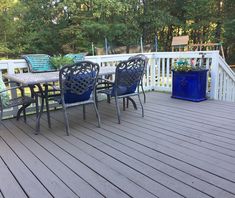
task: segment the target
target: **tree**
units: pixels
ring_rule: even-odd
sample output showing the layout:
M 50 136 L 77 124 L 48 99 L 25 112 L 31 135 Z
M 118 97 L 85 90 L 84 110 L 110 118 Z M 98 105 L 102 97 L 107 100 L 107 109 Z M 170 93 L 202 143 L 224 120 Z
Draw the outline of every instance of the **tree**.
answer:
M 128 52 L 129 46 L 138 44 L 141 36 L 146 44 L 153 44 L 155 35 L 159 36 L 158 37 L 159 50 L 163 51 L 169 51 L 171 47 L 172 36 L 185 35 L 189 35 L 192 43 L 220 42 L 224 42 L 226 55 L 232 60 L 234 56 L 234 34 L 235 30 L 234 13 L 235 9 L 234 0 L 173 0 L 169 2 L 168 0 L 105 0 L 5 0 L 1 0 L 0 9 L 0 53 L 7 55 L 12 55 L 16 56 L 23 53 L 37 53 L 60 54 L 86 52 L 90 51 L 92 42 L 98 47 L 103 47 L 105 37 L 114 46 L 126 46 Z
M 11 49 L 10 45 L 11 41 L 11 36 L 12 38 L 15 29 L 14 26 L 14 18 L 11 14 L 11 9 L 16 6 L 17 2 L 16 0 L 1 0 L 0 9 L 0 49 L 0 54 L 7 56 L 13 52 Z
M 225 0 L 223 1 L 224 11 L 224 33 L 223 33 L 225 48 L 225 52 L 227 59 L 229 63 L 234 64 L 235 62 L 235 23 L 235 14 L 234 16 L 235 10 L 235 1 L 233 0 Z

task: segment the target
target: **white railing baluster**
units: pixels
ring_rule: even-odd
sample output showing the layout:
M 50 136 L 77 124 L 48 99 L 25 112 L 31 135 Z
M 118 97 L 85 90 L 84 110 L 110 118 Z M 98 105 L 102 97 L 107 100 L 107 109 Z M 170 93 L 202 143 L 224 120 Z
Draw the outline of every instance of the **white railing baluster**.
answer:
M 162 61 L 162 81 L 161 79 L 162 82 L 161 87 L 164 88 L 165 86 L 165 58 L 163 58 Z
M 159 58 L 158 57 L 157 62 L 158 73 L 157 78 L 157 87 L 160 87 L 161 85 L 160 73 L 161 71 L 161 59 Z
M 218 85 L 219 71 L 218 60 L 219 52 L 214 52 L 212 55 L 211 73 L 211 86 L 210 97 L 213 99 L 217 100 L 218 98 L 218 87 L 219 89 Z
M 170 58 L 167 58 L 167 64 L 166 68 L 167 66 L 166 73 L 166 87 L 169 88 L 169 84 L 170 76 L 169 78 L 170 74 Z

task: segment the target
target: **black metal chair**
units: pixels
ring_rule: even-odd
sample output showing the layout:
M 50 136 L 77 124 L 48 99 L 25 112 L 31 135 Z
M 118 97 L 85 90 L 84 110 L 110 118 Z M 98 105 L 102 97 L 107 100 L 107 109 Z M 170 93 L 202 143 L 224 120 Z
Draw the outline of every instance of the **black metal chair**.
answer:
M 69 125 L 67 113 L 67 108 L 79 105 L 83 105 L 83 119 L 85 119 L 85 104 L 93 104 L 96 114 L 98 121 L 98 125 L 100 128 L 100 118 L 99 113 L 96 106 L 95 97 L 97 78 L 99 71 L 99 65 L 90 61 L 81 61 L 69 66 L 65 66 L 60 70 L 59 77 L 61 96 L 56 98 L 56 101 L 63 105 L 62 106 L 64 111 L 64 116 L 66 127 L 66 132 L 69 136 Z
M 111 88 L 100 90 L 96 93 L 102 93 L 107 94 L 108 97 L 114 97 L 115 99 L 116 108 L 118 119 L 118 123 L 120 123 L 120 111 L 118 103 L 118 99 L 123 99 L 123 101 L 125 101 L 125 97 L 133 103 L 135 109 L 137 109 L 135 102 L 131 97 L 137 95 L 141 106 L 142 112 L 142 117 L 144 117 L 144 111 L 142 103 L 140 97 L 139 87 L 144 74 L 145 66 L 145 61 L 146 60 L 141 57 L 134 57 L 130 59 L 129 60 L 120 62 L 116 67 L 115 78 L 114 82 L 109 82 L 111 81 L 107 80 L 107 83 L 109 83 L 113 86 Z
M 6 109 L 18 106 L 21 106 L 17 113 L 17 121 L 20 117 L 20 114 L 23 112 L 24 121 L 26 122 L 26 108 L 32 104 L 32 103 L 36 103 L 36 112 L 38 115 L 38 105 L 37 100 L 36 100 L 31 97 L 25 95 L 24 92 L 24 86 L 19 86 L 17 85 L 10 88 L 7 88 L 0 90 L 0 113 L 1 117 L 0 122 L 2 121 L 3 117 L 3 110 Z M 20 96 L 12 97 L 8 96 L 8 91 L 19 90 L 20 92 Z M 14 83 L 16 82 L 10 81 L 8 83 Z
M 147 69 L 148 59 L 145 55 L 141 54 L 137 54 L 139 55 L 132 56 L 127 60 L 130 60 L 134 58 L 138 58 L 139 57 L 145 60 L 145 64 L 144 75 L 143 76 L 147 74 Z M 140 87 L 141 85 L 142 92 L 144 96 L 144 103 L 146 103 L 146 96 L 145 91 L 143 85 L 143 77 L 140 83 Z

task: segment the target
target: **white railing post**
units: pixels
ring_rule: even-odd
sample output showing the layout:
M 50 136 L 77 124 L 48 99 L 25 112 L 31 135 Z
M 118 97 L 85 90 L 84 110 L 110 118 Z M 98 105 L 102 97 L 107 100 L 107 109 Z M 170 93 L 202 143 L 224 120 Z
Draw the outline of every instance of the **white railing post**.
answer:
M 218 88 L 219 88 L 218 84 L 219 80 L 218 82 L 219 76 L 219 64 L 218 60 L 219 56 L 219 52 L 217 50 L 215 53 L 214 51 L 212 56 L 211 73 L 211 85 L 210 98 L 213 99 L 217 100 L 218 98 Z
M 7 70 L 8 74 L 15 74 L 15 69 L 16 67 L 14 62 L 10 62 L 9 61 Z M 16 90 L 12 90 L 11 92 L 11 96 L 12 98 L 16 98 L 17 97 L 17 93 Z M 18 109 L 17 105 L 16 107 L 13 107 L 13 112 L 12 112 L 14 116 L 18 110 Z M 14 87 L 15 85 L 12 83 L 10 83 L 10 87 Z
M 154 56 L 153 56 L 150 67 L 151 71 L 150 78 L 151 76 L 151 89 L 154 90 L 155 90 L 156 78 L 156 60 Z

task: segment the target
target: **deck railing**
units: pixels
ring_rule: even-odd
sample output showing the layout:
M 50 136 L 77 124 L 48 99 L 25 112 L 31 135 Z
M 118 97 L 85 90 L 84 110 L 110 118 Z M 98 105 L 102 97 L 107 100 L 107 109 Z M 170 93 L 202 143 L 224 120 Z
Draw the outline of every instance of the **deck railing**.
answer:
M 214 58 L 215 66 L 213 69 L 214 74 L 215 73 L 213 78 L 214 82 L 213 87 L 213 92 L 211 93 L 212 97 L 213 98 L 217 100 L 230 101 L 235 102 L 235 74 L 234 72 L 221 56 L 217 56 L 217 58 Z
M 212 99 L 221 100 L 235 102 L 235 74 L 224 60 L 219 54 L 219 51 L 192 51 L 188 52 L 160 52 L 144 53 L 149 59 L 146 73 L 144 77 L 144 86 L 145 90 L 155 90 L 162 91 L 171 92 L 172 88 L 172 67 L 174 60 L 180 58 L 193 59 L 199 61 L 199 65 L 202 60 L 202 53 L 205 54 L 203 62 L 206 63 L 206 68 L 210 71 L 208 72 L 207 95 Z M 132 56 L 137 54 L 117 54 L 115 55 L 86 56 L 86 60 L 97 62 L 101 67 L 110 66 L 114 66 L 119 62 L 127 59 Z M 11 74 L 19 72 L 27 72 L 27 65 L 24 59 L 19 59 L 15 60 L 0 60 L 0 75 L 7 72 L 7 73 Z M 14 113 L 8 112 L 8 115 Z M 14 95 L 15 93 L 11 93 Z

